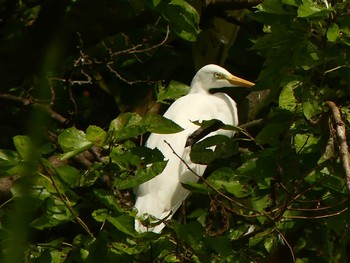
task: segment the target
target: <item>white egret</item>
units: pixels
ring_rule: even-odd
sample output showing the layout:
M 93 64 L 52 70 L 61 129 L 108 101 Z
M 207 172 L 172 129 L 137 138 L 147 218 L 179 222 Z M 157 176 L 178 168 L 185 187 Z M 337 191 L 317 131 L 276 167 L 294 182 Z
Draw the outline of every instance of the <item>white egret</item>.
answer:
M 170 119 L 182 127 L 184 130 L 178 133 L 170 134 L 156 134 L 152 133 L 146 143 L 146 146 L 150 148 L 158 148 L 163 154 L 168 161 L 167 165 L 161 174 L 150 180 L 142 184 L 135 190 L 136 198 L 135 208 L 138 210 L 137 218 L 149 218 L 151 222 L 156 222 L 163 219 L 167 220 L 171 218 L 189 194 L 190 192 L 181 186 L 181 182 L 194 182 L 198 181 L 198 175 L 202 176 L 207 166 L 193 163 L 192 163 L 189 155 L 190 151 L 190 147 L 185 147 L 187 138 L 199 127 L 191 122 L 215 119 L 221 120 L 223 123 L 231 125 L 238 125 L 238 119 L 236 102 L 227 95 L 221 92 L 212 94 L 208 91 L 214 88 L 243 86 L 244 87 L 250 87 L 255 84 L 249 81 L 236 77 L 218 65 L 211 64 L 203 67 L 197 72 L 192 81 L 190 88 L 189 94 L 180 98 L 173 103 L 165 113 L 164 117 Z M 158 233 L 165 227 L 163 222 L 153 227 L 144 226 L 139 219 L 135 219 L 135 229 L 139 232 L 151 231 Z M 234 132 L 226 130 L 217 130 L 209 135 L 221 134 L 229 136 L 233 136 Z M 196 174 L 190 171 L 186 166 L 173 152 L 171 148 L 179 155 Z

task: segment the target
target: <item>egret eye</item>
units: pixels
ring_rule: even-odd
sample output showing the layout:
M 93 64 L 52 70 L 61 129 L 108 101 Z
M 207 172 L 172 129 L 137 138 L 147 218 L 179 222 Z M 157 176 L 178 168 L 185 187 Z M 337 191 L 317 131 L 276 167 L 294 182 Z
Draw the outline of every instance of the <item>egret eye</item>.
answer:
M 214 75 L 215 78 L 218 79 L 223 79 L 223 75 L 221 73 L 215 72 Z

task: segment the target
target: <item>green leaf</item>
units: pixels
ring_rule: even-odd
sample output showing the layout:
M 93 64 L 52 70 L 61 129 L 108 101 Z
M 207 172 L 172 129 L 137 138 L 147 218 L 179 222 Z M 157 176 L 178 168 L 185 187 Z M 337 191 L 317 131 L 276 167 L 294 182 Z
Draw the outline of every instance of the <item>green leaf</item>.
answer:
M 189 146 L 191 147 L 197 142 L 204 138 L 208 135 L 218 130 L 223 130 L 236 132 L 240 132 L 244 133 L 244 130 L 236 126 L 229 125 L 225 124 L 220 120 L 216 119 L 212 119 L 210 120 L 196 121 L 192 121 L 193 124 L 200 126 L 197 130 L 196 130 L 188 137 L 186 142 L 185 147 Z M 225 134 L 229 134 L 231 133 L 227 133 Z
M 55 144 L 53 143 L 48 142 L 40 146 L 39 151 L 42 155 L 46 155 L 52 153 L 56 150 L 57 150 L 57 148 Z
M 206 185 L 206 184 L 200 182 L 200 181 L 198 182 L 183 182 L 181 183 L 184 188 L 192 192 L 200 194 L 207 195 L 210 193 L 214 192 L 215 191 Z
M 172 80 L 166 88 L 165 88 L 159 84 L 158 83 L 157 90 L 157 95 L 156 93 L 157 98 L 157 102 L 162 103 L 167 103 L 168 100 L 174 100 L 179 98 L 189 93 L 189 86 L 177 81 Z
M 279 145 L 281 141 L 281 137 L 284 133 L 288 127 L 288 123 L 281 122 L 279 123 L 273 123 L 266 125 L 256 137 L 255 140 L 258 144 L 265 145 L 263 144 L 268 144 L 272 146 L 277 146 Z
M 162 1 L 160 0 L 152 0 L 154 8 L 155 7 Z
M 200 19 L 197 10 L 184 0 L 171 0 L 170 2 L 166 1 L 161 1 L 155 8 L 162 13 L 163 17 L 168 21 L 177 35 L 186 40 L 192 42 L 196 41 L 197 36 L 200 32 L 199 25 L 199 21 Z
M 139 115 L 135 113 L 126 113 L 119 115 L 116 119 L 111 122 L 110 129 L 113 133 L 113 138 L 116 142 L 124 140 L 143 134 L 148 131 L 148 132 L 163 133 L 172 133 L 179 132 L 183 130 L 180 126 L 168 119 L 160 115 L 154 114 L 146 114 L 143 118 Z
M 20 160 L 18 153 L 14 151 L 2 149 L 0 149 L 0 175 L 3 171 L 4 172 L 10 168 L 18 164 Z
M 274 250 L 278 243 L 278 242 L 275 235 L 269 235 L 264 241 L 264 246 L 267 252 L 268 251 L 270 253 Z
M 104 209 L 99 209 L 94 211 L 93 211 L 92 215 L 96 221 L 101 222 L 109 221 L 107 222 L 109 222 L 120 231 L 128 235 L 133 236 L 137 233 L 135 231 L 134 228 L 134 218 L 130 216 L 126 215 L 117 216 L 117 217 L 114 216 L 109 213 L 108 210 Z
M 94 125 L 91 125 L 87 128 L 86 133 L 86 139 L 89 141 L 95 143 L 93 144 L 101 147 L 107 144 L 107 134 L 103 129 L 99 127 Z
M 50 198 L 45 201 L 44 214 L 33 221 L 32 221 L 30 225 L 35 228 L 41 230 L 59 225 L 67 222 L 74 219 L 76 217 L 70 212 L 75 210 L 72 208 L 69 209 L 62 201 L 56 198 Z
M 58 142 L 62 149 L 66 154 L 61 155 L 61 159 L 63 160 L 67 159 L 84 151 L 92 147 L 93 143 L 87 140 L 84 132 L 73 127 L 65 130 L 58 136 Z
M 155 149 L 151 149 L 146 147 L 134 147 L 129 150 L 123 153 L 120 153 L 117 148 L 117 150 L 113 149 L 110 155 L 112 161 L 119 165 L 121 169 L 128 170 L 132 169 L 132 167 L 136 168 L 140 168 L 142 169 L 147 165 L 155 162 L 159 162 L 163 161 L 164 157 L 162 153 L 156 148 Z
M 79 181 L 80 175 L 79 171 L 75 168 L 76 167 L 65 165 L 61 165 L 63 166 L 56 167 L 54 168 L 58 175 L 71 187 L 76 187 Z
M 329 27 L 327 31 L 327 37 L 328 41 L 333 42 L 335 42 L 338 38 L 340 35 L 340 30 L 339 26 L 335 23 L 332 23 Z
M 257 7 L 259 10 L 260 11 L 272 14 L 287 14 L 286 8 L 285 10 L 283 7 L 283 5 L 281 1 L 279 0 L 266 0 L 257 6 Z
M 236 153 L 238 148 L 236 142 L 231 138 L 224 135 L 213 135 L 215 136 L 208 137 L 197 143 L 193 145 L 191 151 L 190 155 L 192 162 L 203 164 L 208 164 L 218 158 L 225 158 L 231 156 Z
M 186 243 L 195 251 L 204 253 L 205 248 L 203 234 L 203 228 L 200 224 L 199 222 L 195 221 L 190 222 L 184 225 L 181 224 L 175 221 L 173 223 L 173 229 L 180 240 Z
M 242 182 L 238 180 L 239 177 L 234 175 L 232 169 L 228 168 L 223 168 L 215 170 L 208 178 L 207 181 L 214 187 L 218 189 L 223 189 L 228 192 L 239 198 L 247 197 L 250 193 L 247 190 L 246 186 Z
M 319 152 L 320 150 L 320 148 L 318 144 L 320 138 L 315 136 L 312 134 L 296 134 L 294 137 L 294 145 L 296 149 L 296 152 L 301 153 L 306 153 Z
M 132 175 L 131 175 L 127 178 L 116 178 L 114 182 L 114 186 L 118 189 L 120 190 L 125 189 L 132 188 L 145 182 L 153 178 L 162 172 L 166 166 L 167 162 L 165 161 L 161 161 L 163 162 L 156 162 L 149 166 L 145 168 L 137 169 L 134 176 Z
M 121 207 L 121 206 L 115 195 L 110 191 L 105 190 L 101 189 L 94 189 L 93 192 L 100 202 L 104 204 L 106 207 L 114 212 L 121 213 L 125 212 L 125 209 Z
M 147 130 L 146 126 L 141 126 L 140 123 L 142 119 L 142 117 L 136 113 L 132 113 L 128 112 L 126 113 L 120 114 L 117 118 L 112 121 L 110 125 L 110 129 L 113 133 L 112 138 L 117 142 L 131 138 L 142 134 L 146 132 Z
M 262 196 L 260 196 L 260 195 L 256 197 L 252 200 L 252 205 L 254 209 L 260 212 L 266 211 L 265 210 L 271 203 L 271 198 L 269 194 L 266 195 Z M 265 222 L 267 218 L 263 216 L 262 217 L 258 217 L 258 220 L 262 223 L 264 223 Z
M 314 0 L 303 0 L 301 5 L 299 5 L 298 12 L 298 17 L 306 18 L 313 17 L 323 17 L 326 15 L 331 13 L 333 9 L 327 8 L 325 4 L 324 3 L 320 4 L 317 3 L 320 3 Z
M 160 115 L 156 114 L 149 114 L 145 115 L 140 123 L 140 125 L 145 126 L 147 130 L 147 131 L 155 133 L 164 134 L 175 133 L 179 132 L 183 130 L 179 125 L 168 119 Z
M 304 101 L 302 105 L 303 113 L 306 118 L 306 119 L 310 120 L 313 117 L 322 113 L 322 109 L 321 106 L 314 101 Z
M 282 3 L 293 6 L 298 7 L 299 3 L 299 1 L 297 0 L 281 0 Z
M 285 109 L 289 111 L 294 111 L 297 105 L 297 99 L 295 98 L 294 91 L 295 88 L 301 85 L 301 81 L 297 80 L 291 80 L 289 81 L 283 85 L 283 89 L 282 90 L 279 97 L 279 106 L 283 109 Z
M 329 172 L 327 168 L 325 168 L 318 172 L 316 172 L 316 177 L 317 177 L 316 181 L 322 185 L 324 187 L 338 193 L 343 192 L 345 192 L 348 196 L 349 194 L 345 185 L 344 179 Z
M 13 138 L 14 145 L 17 151 L 22 158 L 23 160 L 27 161 L 34 160 L 34 159 L 39 157 L 39 154 L 30 138 L 28 136 L 18 135 L 14 137 Z
M 226 257 L 232 255 L 232 246 L 230 240 L 225 236 L 219 236 L 215 237 L 206 237 L 205 240 L 206 244 L 208 244 L 218 255 L 222 255 Z
M 119 253 L 121 254 L 136 255 L 146 251 L 149 249 L 149 243 L 147 242 L 136 242 L 133 240 L 130 239 L 126 241 L 128 242 L 114 242 L 111 244 L 111 249 L 115 250 Z M 167 262 L 169 261 L 164 261 Z

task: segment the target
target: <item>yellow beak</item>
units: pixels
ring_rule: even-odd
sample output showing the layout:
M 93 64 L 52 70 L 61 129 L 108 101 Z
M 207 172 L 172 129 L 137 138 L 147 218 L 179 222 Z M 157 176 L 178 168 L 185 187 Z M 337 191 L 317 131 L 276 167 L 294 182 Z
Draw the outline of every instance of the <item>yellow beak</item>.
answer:
M 225 78 L 233 85 L 241 87 L 251 87 L 255 85 L 255 83 L 251 82 L 246 80 L 233 75 L 230 75 Z

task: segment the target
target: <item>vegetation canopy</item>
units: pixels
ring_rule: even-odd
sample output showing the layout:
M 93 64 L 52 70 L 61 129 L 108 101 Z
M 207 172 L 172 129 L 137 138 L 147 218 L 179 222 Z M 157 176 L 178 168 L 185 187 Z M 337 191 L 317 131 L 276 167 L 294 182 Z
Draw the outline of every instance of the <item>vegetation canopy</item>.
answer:
M 0 248 L 0 262 L 300 262 L 350 262 L 349 200 L 350 196 L 350 171 L 347 133 L 350 123 L 350 2 L 330 0 L 218 0 L 214 1 L 156 0 L 139 1 L 113 0 L 0 0 Z M 187 140 L 193 162 L 209 165 L 205 174 L 197 183 L 184 184 L 192 193 L 178 215 L 169 220 L 161 234 L 136 232 L 133 188 L 161 173 L 167 163 L 160 151 L 142 146 L 149 133 L 176 133 L 183 129 L 161 115 L 171 102 L 187 93 L 191 79 L 200 67 L 210 63 L 221 64 L 232 73 L 257 83 L 252 91 L 233 89 L 227 91 L 238 103 L 241 127 L 233 127 L 214 120 L 195 123 L 200 129 Z M 218 128 L 237 131 L 233 139 L 221 135 L 209 136 Z

